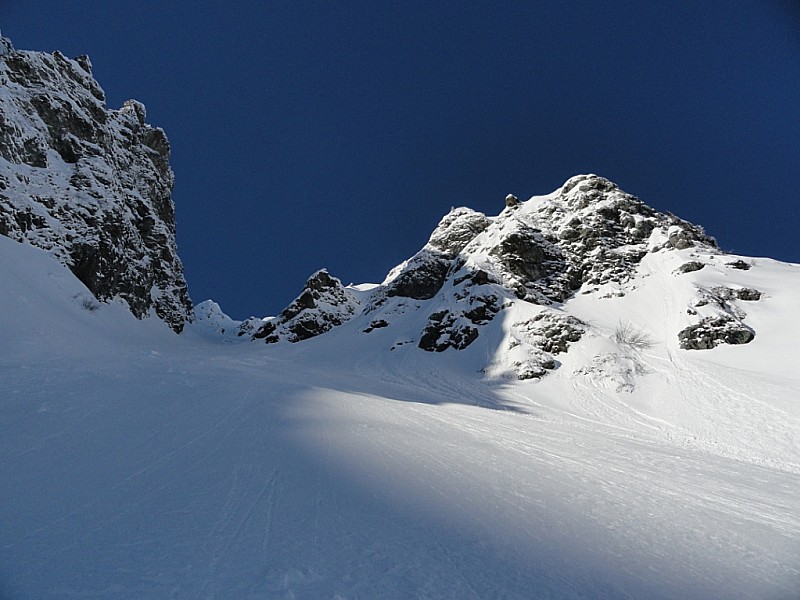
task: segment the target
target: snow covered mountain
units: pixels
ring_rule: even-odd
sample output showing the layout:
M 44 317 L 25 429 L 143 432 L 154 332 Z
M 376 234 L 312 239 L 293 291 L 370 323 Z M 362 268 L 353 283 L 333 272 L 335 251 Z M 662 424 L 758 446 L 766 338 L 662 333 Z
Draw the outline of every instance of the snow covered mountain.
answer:
M 175 246 L 166 137 L 144 123 L 143 106 L 131 102 L 118 111 L 106 109 L 87 60 L 16 51 L 3 39 L 0 50 L 0 289 L 0 599 L 87 597 L 105 598 L 518 599 L 704 599 L 795 598 L 800 587 L 800 325 L 800 265 L 725 254 L 701 228 L 654 209 L 600 176 L 576 175 L 554 192 L 522 202 L 510 195 L 496 217 L 457 207 L 443 218 L 422 250 L 392 270 L 381 283 L 347 286 L 323 269 L 312 275 L 297 298 L 277 316 L 234 322 L 212 300 L 191 308 Z
M 303 341 L 353 320 L 351 329 L 368 334 L 380 328 L 389 349 L 410 343 L 425 351 L 464 350 L 486 332 L 502 327 L 501 340 L 491 362 L 483 367 L 487 373 L 524 379 L 539 378 L 561 365 L 557 357 L 586 336 L 587 340 L 604 334 L 587 321 L 595 313 L 616 313 L 619 320 L 615 329 L 618 344 L 643 348 L 656 344 L 649 331 L 661 333 L 662 327 L 646 328 L 628 318 L 638 305 L 669 304 L 674 308 L 667 316 L 673 333 L 663 331 L 664 342 L 672 349 L 712 349 L 722 344 L 746 344 L 753 340 L 756 332 L 746 319 L 748 306 L 761 300 L 764 292 L 751 286 L 760 279 L 756 273 L 746 273 L 754 262 L 726 255 L 702 229 L 670 214 L 660 213 L 606 179 L 593 175 L 578 175 L 551 194 L 522 202 L 509 194 L 504 211 L 492 218 L 467 208 L 452 209 L 437 226 L 424 248 L 391 271 L 381 285 L 347 288 L 323 270 L 312 276 L 297 299 L 276 318 L 250 319 L 239 325 L 238 335 L 270 343 Z M 655 286 L 670 299 L 653 297 Z M 229 333 L 237 325 L 229 322 Z
M 46 249 L 71 270 L 101 302 L 119 297 L 126 302 L 135 316 L 142 318 L 152 310 L 178 332 L 191 317 L 192 309 L 175 243 L 174 207 L 171 197 L 173 175 L 169 166 L 169 143 L 163 131 L 147 125 L 144 105 L 132 99 L 117 111 L 106 108 L 104 92 L 92 76 L 92 64 L 85 55 L 72 60 L 57 52 L 51 54 L 15 50 L 6 38 L 0 38 L 0 234 Z

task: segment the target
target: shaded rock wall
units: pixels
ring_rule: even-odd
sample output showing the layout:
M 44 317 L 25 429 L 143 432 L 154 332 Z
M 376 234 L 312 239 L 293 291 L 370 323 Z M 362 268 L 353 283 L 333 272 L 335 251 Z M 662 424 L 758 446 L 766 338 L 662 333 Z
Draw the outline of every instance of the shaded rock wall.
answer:
M 145 124 L 146 110 L 140 102 L 128 101 L 118 111 L 106 108 L 104 92 L 91 74 L 91 63 L 86 56 L 70 59 L 56 51 L 51 54 L 14 50 L 9 41 L 3 38 L 0 44 L 0 234 L 46 249 L 71 270 L 100 301 L 122 298 L 139 319 L 153 312 L 177 332 L 192 318 L 192 308 L 176 247 L 174 208 L 172 198 L 173 176 L 169 166 L 170 145 L 163 131 Z

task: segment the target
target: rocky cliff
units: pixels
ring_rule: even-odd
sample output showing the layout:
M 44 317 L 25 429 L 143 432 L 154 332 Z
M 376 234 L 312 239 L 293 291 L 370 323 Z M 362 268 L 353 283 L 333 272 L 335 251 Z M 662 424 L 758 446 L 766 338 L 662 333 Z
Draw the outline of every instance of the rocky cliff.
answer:
M 118 110 L 106 108 L 104 92 L 92 75 L 91 63 L 86 55 L 71 60 L 57 51 L 51 54 L 15 50 L 8 40 L 0 37 L 0 234 L 46 249 L 71 270 L 101 302 L 121 298 L 139 319 L 153 312 L 178 333 L 192 316 L 192 308 L 176 247 L 174 208 L 172 198 L 173 176 L 169 164 L 170 145 L 163 131 L 147 124 L 144 105 L 131 99 Z

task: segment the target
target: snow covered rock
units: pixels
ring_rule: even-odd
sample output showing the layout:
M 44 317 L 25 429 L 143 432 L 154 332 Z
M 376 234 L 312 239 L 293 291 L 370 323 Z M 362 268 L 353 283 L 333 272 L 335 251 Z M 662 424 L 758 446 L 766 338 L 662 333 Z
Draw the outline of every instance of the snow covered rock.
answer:
M 420 338 L 419 347 L 429 350 L 464 349 L 478 337 L 481 327 L 491 321 L 503 308 L 520 301 L 546 306 L 565 303 L 579 291 L 590 293 L 612 284 L 620 295 L 636 276 L 639 263 L 649 253 L 697 246 L 716 250 L 716 243 L 698 227 L 668 214 L 658 212 L 606 179 L 593 175 L 581 175 L 572 178 L 550 195 L 533 198 L 525 203 L 512 202 L 496 217 L 488 217 L 465 208 L 456 209 L 444 218 L 424 248 L 390 274 L 385 285 L 403 288 L 408 280 L 423 280 L 430 283 L 423 294 L 405 294 L 419 300 L 430 300 L 434 305 Z M 534 343 L 526 356 L 534 356 L 537 367 L 531 370 L 528 358 L 516 360 L 525 376 L 541 372 L 540 366 L 552 364 L 552 355 Z M 477 321 L 467 318 L 475 305 L 483 307 L 485 318 Z
M 505 347 L 501 353 L 502 359 L 488 366 L 485 370 L 489 375 L 514 378 L 521 380 L 538 379 L 560 366 L 556 356 L 567 352 L 572 344 L 581 340 L 588 327 L 586 323 L 575 317 L 548 309 L 544 309 L 529 319 L 513 322 Z
M 0 56 L 1 56 L 13 51 L 13 46 L 10 41 L 10 40 L 2 36 L 0 32 Z
M 195 330 L 201 331 L 212 336 L 221 336 L 226 339 L 229 339 L 236 336 L 242 327 L 242 323 L 233 319 L 226 314 L 217 303 L 211 300 L 207 300 L 202 302 L 194 307 L 194 314 L 195 318 L 193 323 Z
M 456 257 L 473 239 L 488 227 L 490 222 L 484 214 L 463 207 L 454 209 L 444 216 L 431 235 L 427 244 L 415 255 L 392 270 L 385 279 L 383 294 L 388 297 L 397 296 L 421 300 L 431 299 L 438 293 L 445 281 Z
M 705 263 L 698 261 L 690 261 L 683 264 L 675 270 L 675 274 L 683 274 L 698 271 L 702 269 L 706 266 Z
M 444 216 L 430 237 L 426 247 L 437 250 L 452 259 L 469 243 L 489 226 L 491 221 L 482 213 L 463 207 L 452 209 L 448 214 Z
M 569 311 L 572 302 L 579 294 L 600 300 L 623 297 L 645 283 L 640 267 L 645 257 L 657 255 L 667 275 L 687 277 L 689 311 L 695 323 L 683 324 L 681 348 L 743 342 L 751 330 L 743 321 L 746 316 L 738 301 L 760 299 L 758 290 L 746 288 L 725 290 L 693 283 L 697 273 L 708 266 L 700 255 L 721 253 L 713 240 L 700 227 L 654 209 L 605 178 L 594 175 L 574 176 L 553 192 L 522 203 L 510 194 L 501 213 L 493 218 L 465 207 L 451 209 L 441 220 L 422 249 L 390 271 L 381 285 L 358 297 L 324 272 L 313 277 L 302 294 L 280 315 L 241 332 L 256 339 L 298 341 L 314 337 L 351 320 L 359 320 L 358 331 L 395 330 L 399 334 L 386 339 L 392 348 L 410 343 L 427 352 L 468 349 L 499 316 L 503 331 L 499 346 L 484 349 L 487 354 L 498 353 L 483 370 L 488 374 L 525 379 L 539 378 L 561 365 L 559 357 L 594 327 Z M 614 343 L 619 351 L 627 351 L 627 344 L 617 339 Z
M 352 318 L 361 305 L 355 295 L 343 286 L 340 280 L 330 276 L 326 270 L 322 269 L 311 276 L 306 283 L 300 295 L 274 319 L 266 321 L 253 335 L 253 339 L 262 339 L 267 343 L 274 343 L 284 339 L 290 342 L 296 342 L 320 335 Z
M 51 54 L 15 50 L 5 38 L 0 44 L 0 233 L 17 241 L 30 243 L 48 251 L 77 276 L 101 302 L 121 297 L 139 319 L 153 312 L 178 333 L 192 316 L 192 307 L 176 247 L 174 209 L 172 198 L 173 175 L 169 166 L 170 145 L 162 129 L 147 126 L 144 105 L 131 99 L 119 111 L 106 108 L 104 92 L 91 74 L 91 63 L 86 56 L 71 60 L 57 51 Z
M 681 348 L 698 350 L 711 349 L 722 343 L 735 345 L 740 344 L 745 344 L 753 340 L 755 336 L 754 331 L 730 315 L 721 315 L 717 317 L 708 317 L 696 324 L 688 327 L 678 334 Z

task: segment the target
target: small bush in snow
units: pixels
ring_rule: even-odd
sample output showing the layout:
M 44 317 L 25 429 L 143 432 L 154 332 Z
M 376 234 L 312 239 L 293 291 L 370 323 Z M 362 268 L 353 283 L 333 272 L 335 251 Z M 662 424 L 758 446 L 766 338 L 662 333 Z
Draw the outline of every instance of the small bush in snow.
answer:
M 651 348 L 654 344 L 653 339 L 645 332 L 637 328 L 628 321 L 620 320 L 616 327 L 612 338 L 614 342 L 621 346 L 625 346 L 633 349 L 640 350 Z

